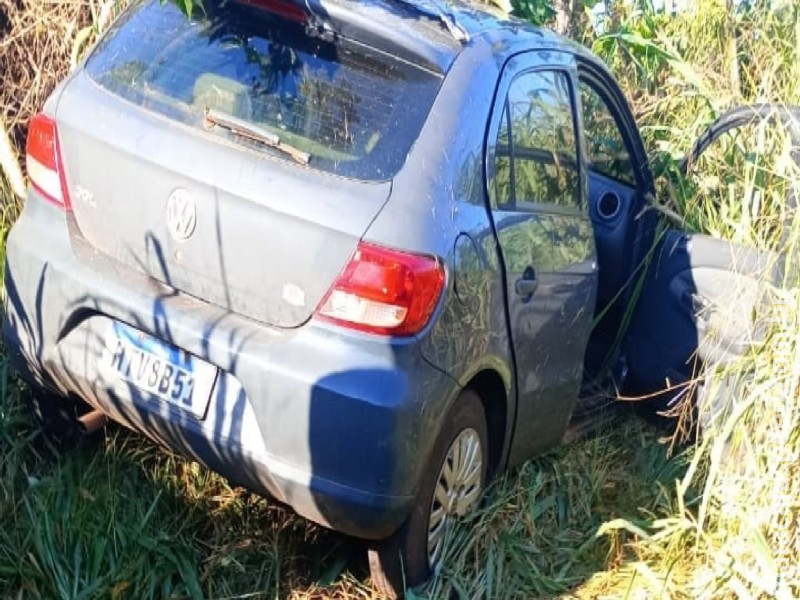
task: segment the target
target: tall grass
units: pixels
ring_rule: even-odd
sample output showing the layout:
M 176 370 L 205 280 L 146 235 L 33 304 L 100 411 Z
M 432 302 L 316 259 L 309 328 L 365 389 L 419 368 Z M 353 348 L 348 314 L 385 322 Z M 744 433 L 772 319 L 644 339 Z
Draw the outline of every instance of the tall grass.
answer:
M 702 159 L 689 179 L 678 174 L 678 161 L 704 127 L 725 109 L 738 103 L 766 101 L 800 105 L 800 7 L 788 2 L 780 12 L 758 10 L 731 15 L 722 0 L 698 0 L 690 13 L 675 17 L 618 15 L 619 25 L 601 39 L 585 39 L 612 67 L 630 98 L 657 172 L 659 193 L 653 203 L 685 228 L 784 253 L 787 259 L 779 285 L 766 286 L 769 300 L 757 316 L 763 334 L 739 363 L 703 373 L 703 396 L 723 398 L 698 445 L 670 445 L 659 440 L 660 432 L 628 416 L 596 435 L 534 461 L 496 483 L 485 506 L 450 541 L 446 566 L 422 595 L 438 599 L 460 590 L 462 597 L 525 598 L 560 596 L 654 598 L 800 597 L 800 530 L 800 409 L 796 400 L 800 373 L 800 278 L 797 267 L 800 222 L 786 204 L 787 190 L 800 185 L 787 133 L 758 123 L 722 140 Z M 25 390 L 9 376 L 6 363 L 0 360 L 0 596 L 42 598 L 113 597 L 372 597 L 360 547 L 224 482 L 206 470 L 155 448 L 138 438 L 115 428 L 69 452 L 56 452 L 40 439 L 25 410 Z M 39 108 L 29 98 L 41 98 L 106 25 L 118 2 L 61 2 L 72 21 L 59 21 L 60 38 L 29 38 L 57 59 L 58 73 L 42 73 L 38 81 L 16 78 L 5 90 L 37 85 L 36 91 L 3 95 L 2 114 L 12 123 L 18 145 L 26 115 Z M 45 19 L 48 3 L 15 2 L 13 16 L 26 25 L 0 46 L 0 52 L 22 48 L 38 15 Z M 1 185 L 3 233 L 17 213 L 10 193 Z
M 787 197 L 800 191 L 800 167 L 791 157 L 796 150 L 786 130 L 759 122 L 721 140 L 695 168 L 696 176 L 686 181 L 676 174 L 675 159 L 687 151 L 693 138 L 724 109 L 741 102 L 800 104 L 800 6 L 789 4 L 776 13 L 763 10 L 731 16 L 722 3 L 703 0 L 688 14 L 669 19 L 646 16 L 623 23 L 622 31 L 594 43 L 626 85 L 634 101 L 645 138 L 660 167 L 661 201 L 682 217 L 687 228 L 780 253 L 782 275 L 776 286 L 765 280 L 768 302 L 754 318 L 766 335 L 754 341 L 743 361 L 721 368 L 710 366 L 704 376 L 702 397 L 720 399 L 715 415 L 700 415 L 709 423 L 686 474 L 669 490 L 674 510 L 637 523 L 622 520 L 604 525 L 602 533 L 637 532 L 637 541 L 631 547 L 635 557 L 625 589 L 649 589 L 673 597 L 800 597 L 800 533 L 797 520 L 800 494 L 800 414 L 797 382 L 800 377 L 800 275 L 797 267 L 800 227 L 796 208 L 786 204 Z
M 49 447 L 30 422 L 23 389 L 0 368 L 0 593 L 0 597 L 43 598 L 323 598 L 362 599 L 377 598 L 368 581 L 364 549 L 359 543 L 306 522 L 284 508 L 229 485 L 210 471 L 153 446 L 143 438 L 114 427 L 66 452 Z M 597 538 L 596 531 L 606 521 L 669 509 L 666 487 L 685 472 L 689 457 L 684 453 L 669 456 L 656 431 L 630 415 L 595 436 L 544 456 L 498 482 L 478 515 L 451 540 L 446 568 L 420 596 L 444 599 L 460 589 L 463 598 L 533 598 L 569 594 L 598 574 L 626 561 L 625 534 Z

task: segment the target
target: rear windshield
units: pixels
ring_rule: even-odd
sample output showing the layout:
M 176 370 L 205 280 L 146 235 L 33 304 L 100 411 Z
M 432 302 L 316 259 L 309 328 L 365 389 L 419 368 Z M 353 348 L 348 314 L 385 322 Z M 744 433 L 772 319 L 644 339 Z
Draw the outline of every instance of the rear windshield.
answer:
M 210 0 L 194 12 L 191 19 L 169 2 L 162 5 L 158 0 L 147 1 L 135 6 L 109 32 L 87 62 L 86 70 L 91 78 L 106 89 L 138 105 L 195 127 L 204 127 L 206 109 L 242 121 L 279 137 L 282 143 L 309 154 L 312 167 L 347 177 L 368 180 L 386 180 L 398 172 L 421 128 L 442 80 L 438 76 L 346 40 L 328 41 L 306 33 L 306 26 L 240 0 Z M 213 133 L 288 159 L 292 158 L 221 127 L 213 127 Z

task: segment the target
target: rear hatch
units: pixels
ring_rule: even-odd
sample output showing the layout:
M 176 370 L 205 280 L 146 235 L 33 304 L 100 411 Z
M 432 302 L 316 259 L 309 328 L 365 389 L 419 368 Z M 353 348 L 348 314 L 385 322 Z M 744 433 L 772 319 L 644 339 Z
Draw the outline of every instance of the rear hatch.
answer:
M 392 178 L 401 167 L 423 124 L 441 82 L 441 76 L 339 36 L 317 37 L 299 11 L 274 10 L 273 2 L 209 1 L 189 18 L 171 4 L 153 0 L 137 4 L 114 26 L 61 96 L 56 116 L 75 220 L 82 236 L 96 249 L 176 289 L 260 321 L 281 327 L 297 327 L 309 318 L 355 250 L 357 244 L 390 195 Z M 276 140 L 289 151 L 273 148 Z

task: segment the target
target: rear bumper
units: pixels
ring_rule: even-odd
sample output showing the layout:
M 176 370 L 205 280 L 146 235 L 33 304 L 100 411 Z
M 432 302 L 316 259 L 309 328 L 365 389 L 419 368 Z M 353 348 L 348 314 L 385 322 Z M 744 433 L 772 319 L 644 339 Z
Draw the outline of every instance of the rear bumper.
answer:
M 277 330 L 231 314 L 223 309 L 177 293 L 138 272 L 118 265 L 68 232 L 69 218 L 32 193 L 7 242 L 3 332 L 14 363 L 28 379 L 62 393 L 78 395 L 116 420 L 258 492 L 270 494 L 309 519 L 357 537 L 379 539 L 392 533 L 408 515 L 421 470 L 449 401 L 459 392 L 453 380 L 423 360 L 414 341 L 395 343 L 312 324 L 290 331 Z M 201 419 L 108 376 L 101 366 L 104 337 L 117 319 L 216 365 L 220 369 L 206 415 Z

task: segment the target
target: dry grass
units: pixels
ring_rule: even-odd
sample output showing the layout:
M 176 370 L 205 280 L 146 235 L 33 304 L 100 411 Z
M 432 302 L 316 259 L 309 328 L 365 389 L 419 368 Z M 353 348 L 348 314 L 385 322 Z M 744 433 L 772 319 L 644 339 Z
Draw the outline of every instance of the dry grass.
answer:
M 70 70 L 70 59 L 77 34 L 90 23 L 91 16 L 88 3 L 82 0 L 10 0 L 3 7 L 5 25 L 0 44 L 0 72 L 4 73 L 3 84 L 0 94 L 0 115 L 11 132 L 11 136 L 17 148 L 23 148 L 26 125 L 32 116 L 40 109 L 56 84 Z
M 3 75 L 0 90 L 0 168 L 11 187 L 19 194 L 19 184 L 27 125 L 33 115 L 40 110 L 58 82 L 77 64 L 83 52 L 108 26 L 124 4 L 125 0 L 4 0 L 0 5 L 0 71 Z M 10 142 L 5 149 L 3 142 L 4 136 Z

